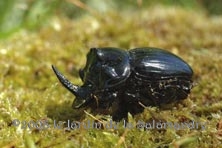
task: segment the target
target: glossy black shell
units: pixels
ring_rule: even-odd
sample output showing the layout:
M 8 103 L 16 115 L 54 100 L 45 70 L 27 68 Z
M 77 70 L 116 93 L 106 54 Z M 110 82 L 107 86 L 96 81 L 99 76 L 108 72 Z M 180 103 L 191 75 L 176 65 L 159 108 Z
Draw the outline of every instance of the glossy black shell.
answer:
M 132 86 L 127 90 L 129 94 L 135 98 L 139 101 L 146 105 L 159 105 L 187 98 L 188 94 L 189 94 L 192 87 L 192 80 L 193 71 L 189 65 L 183 60 L 179 57 L 165 50 L 160 49 L 156 48 L 151 48 L 145 47 L 143 48 L 139 48 L 133 49 L 129 51 L 131 59 L 131 74 L 127 85 Z M 150 99 L 144 99 L 148 97 Z
M 110 110 L 109 114 L 113 115 L 113 120 L 119 120 L 126 117 L 129 111 L 133 115 L 143 111 L 144 106 L 160 106 L 163 104 L 169 103 L 187 98 L 188 95 L 193 86 L 192 79 L 193 72 L 190 66 L 183 60 L 179 57 L 165 50 L 150 47 L 136 48 L 128 51 L 121 49 L 109 47 L 103 48 L 92 48 L 87 55 L 87 61 L 85 67 L 78 72 L 83 82 L 83 86 L 77 86 L 68 81 L 54 66 L 53 69 L 58 78 L 63 85 L 76 96 L 73 105 L 74 108 L 78 108 L 86 106 L 90 106 L 93 110 L 98 109 Z
M 133 70 L 136 74 L 139 77 L 147 79 L 160 79 L 172 77 L 192 77 L 193 72 L 189 65 L 183 60 L 177 56 L 167 51 L 156 48 L 137 48 L 129 51 L 131 59 L 131 67 L 133 67 Z

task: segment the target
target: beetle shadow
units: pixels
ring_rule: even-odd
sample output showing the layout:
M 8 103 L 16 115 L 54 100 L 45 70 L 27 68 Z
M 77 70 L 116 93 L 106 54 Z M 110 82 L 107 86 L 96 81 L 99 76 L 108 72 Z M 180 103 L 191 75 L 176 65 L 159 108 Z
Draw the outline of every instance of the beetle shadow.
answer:
M 47 116 L 52 119 L 58 121 L 66 121 L 68 120 L 75 121 L 73 120 L 77 121 L 81 121 L 85 116 L 84 109 L 74 109 L 71 107 L 71 103 L 64 101 L 66 102 L 64 102 L 60 104 L 52 103 L 46 106 Z

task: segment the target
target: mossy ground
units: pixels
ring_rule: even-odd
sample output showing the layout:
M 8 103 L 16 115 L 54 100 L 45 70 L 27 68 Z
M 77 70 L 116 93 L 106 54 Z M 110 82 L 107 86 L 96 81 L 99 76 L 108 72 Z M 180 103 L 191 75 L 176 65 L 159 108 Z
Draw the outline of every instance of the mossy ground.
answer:
M 96 16 L 88 16 L 74 20 L 58 17 L 53 18 L 49 24 L 36 31 L 32 31 L 22 30 L 11 37 L 5 40 L 0 41 L 0 143 L 0 147 L 88 147 L 189 147 L 221 147 L 222 137 L 222 50 L 222 16 L 208 16 L 203 12 L 172 7 L 159 7 L 148 9 L 144 9 L 140 11 L 117 13 L 119 12 L 109 12 Z M 73 130 L 50 128 L 44 130 L 32 129 L 13 126 L 12 120 L 16 119 L 27 122 L 32 121 L 47 120 L 51 126 L 54 120 L 59 121 L 63 121 L 72 120 L 84 122 L 84 121 L 104 118 L 103 114 L 92 117 L 82 110 L 72 110 L 71 105 L 74 98 L 70 93 L 61 86 L 51 68 L 52 63 L 57 66 L 73 83 L 81 85 L 81 81 L 78 76 L 78 69 L 84 66 L 87 53 L 91 47 L 102 47 L 108 46 L 130 49 L 135 47 L 152 46 L 166 49 L 178 55 L 190 64 L 194 71 L 194 79 L 196 86 L 192 89 L 192 93 L 187 99 L 180 103 L 171 105 L 165 108 L 149 107 L 141 114 L 131 117 L 129 114 L 129 121 L 135 124 L 138 120 L 149 121 L 152 119 L 178 123 L 186 121 L 193 121 L 206 123 L 206 129 L 189 129 L 177 130 L 168 128 L 164 130 L 140 130 L 136 128 L 126 129 L 122 127 L 123 123 L 120 123 L 119 129 L 84 129 L 84 128 Z

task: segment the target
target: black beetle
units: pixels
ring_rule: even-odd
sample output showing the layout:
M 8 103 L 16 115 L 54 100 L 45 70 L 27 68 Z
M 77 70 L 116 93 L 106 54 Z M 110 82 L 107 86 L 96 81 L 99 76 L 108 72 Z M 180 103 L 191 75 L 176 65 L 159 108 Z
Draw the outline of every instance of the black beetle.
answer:
M 144 107 L 143 105 L 148 106 L 160 106 L 158 105 L 169 103 L 187 98 L 193 85 L 192 79 L 193 71 L 189 65 L 183 60 L 177 56 L 167 51 L 161 49 L 148 47 L 141 48 L 137 48 L 127 51 L 117 48 L 108 47 L 104 48 L 91 48 L 90 52 L 87 55 L 87 59 L 86 66 L 82 69 L 79 70 L 79 75 L 84 84 L 81 87 L 73 84 L 68 80 L 53 66 L 52 67 L 60 82 L 70 91 L 76 96 L 76 98 L 73 103 L 73 108 L 79 108 L 89 106 L 94 109 L 96 108 L 108 110 L 108 113 L 112 115 L 113 120 L 117 121 L 126 117 L 128 112 L 134 115 L 143 111 Z

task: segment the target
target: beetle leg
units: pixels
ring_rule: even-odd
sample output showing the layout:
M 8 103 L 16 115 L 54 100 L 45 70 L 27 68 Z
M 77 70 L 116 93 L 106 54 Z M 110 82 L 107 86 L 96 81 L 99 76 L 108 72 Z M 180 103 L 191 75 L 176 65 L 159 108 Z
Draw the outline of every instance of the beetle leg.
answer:
M 113 103 L 112 104 L 112 119 L 115 121 L 120 121 L 122 119 L 126 119 L 127 121 L 127 111 L 128 113 L 127 108 L 125 102 L 126 101 L 120 100 L 119 98 Z

